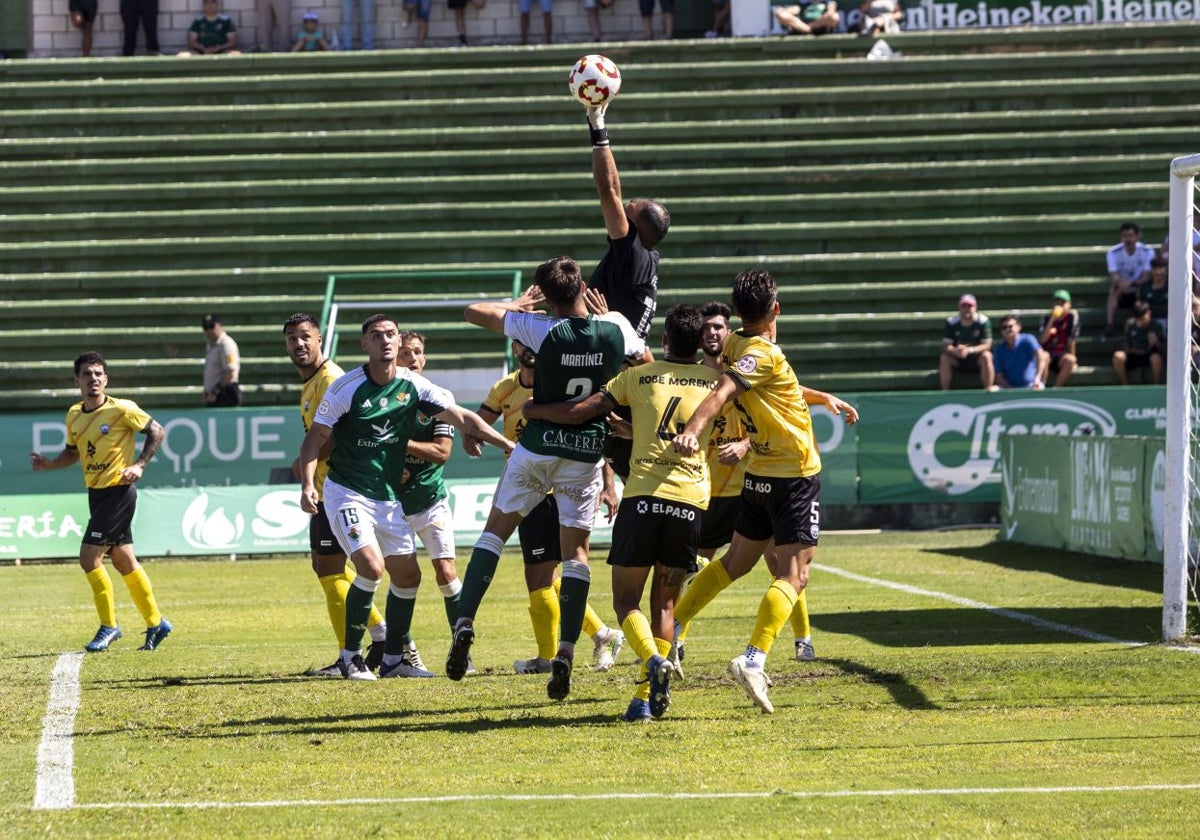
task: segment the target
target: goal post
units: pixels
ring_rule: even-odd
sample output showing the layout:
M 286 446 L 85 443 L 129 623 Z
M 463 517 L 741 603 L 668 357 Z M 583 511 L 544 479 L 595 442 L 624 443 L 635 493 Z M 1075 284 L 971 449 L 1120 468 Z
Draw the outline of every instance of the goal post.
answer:
M 1186 641 L 1188 630 L 1188 595 L 1196 528 L 1193 500 L 1197 498 L 1194 434 L 1197 393 L 1192 381 L 1191 337 L 1192 329 L 1193 238 L 1196 176 L 1200 173 L 1200 154 L 1173 159 L 1170 167 L 1168 240 L 1169 248 L 1168 285 L 1171 304 L 1168 315 L 1167 380 L 1166 474 L 1164 508 L 1164 568 L 1162 632 L 1164 641 L 1175 644 Z

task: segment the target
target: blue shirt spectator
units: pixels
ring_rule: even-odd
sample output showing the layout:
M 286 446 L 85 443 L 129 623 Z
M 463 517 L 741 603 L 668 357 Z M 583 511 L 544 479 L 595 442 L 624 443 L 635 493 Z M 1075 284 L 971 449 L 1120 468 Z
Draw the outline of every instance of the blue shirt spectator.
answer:
M 1032 335 L 1021 333 L 1021 324 L 1015 316 L 1009 314 L 1000 321 L 1001 341 L 992 348 L 997 388 L 1044 388 L 1044 369 L 1043 356 L 1048 357 Z

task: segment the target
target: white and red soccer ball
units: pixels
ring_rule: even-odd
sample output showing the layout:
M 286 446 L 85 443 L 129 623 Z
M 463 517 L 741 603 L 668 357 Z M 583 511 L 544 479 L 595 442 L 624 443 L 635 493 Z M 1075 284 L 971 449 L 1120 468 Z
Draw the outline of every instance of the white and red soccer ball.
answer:
M 580 58 L 571 69 L 568 79 L 568 84 L 571 95 L 585 106 L 598 106 L 606 104 L 619 92 L 621 81 L 621 74 L 615 63 L 605 56 L 591 53 Z

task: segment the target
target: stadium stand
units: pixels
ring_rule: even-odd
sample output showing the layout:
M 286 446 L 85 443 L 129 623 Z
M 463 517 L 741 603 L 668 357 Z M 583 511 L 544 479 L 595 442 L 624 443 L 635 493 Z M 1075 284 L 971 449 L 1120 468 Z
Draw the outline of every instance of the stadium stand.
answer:
M 604 248 L 582 111 L 566 98 L 566 71 L 584 46 L 253 56 L 215 61 L 105 59 L 0 61 L 0 410 L 59 409 L 75 392 L 65 372 L 77 351 L 96 348 L 112 361 L 113 390 L 155 408 L 199 405 L 202 313 L 218 310 L 242 349 L 247 405 L 293 401 L 297 385 L 277 328 L 293 310 L 319 311 L 330 272 L 485 268 L 527 271 L 548 255 L 568 252 L 590 268 Z M 725 297 L 732 274 L 754 263 L 769 267 L 783 287 L 782 343 L 807 385 L 837 391 L 933 389 L 941 326 L 960 292 L 972 291 L 985 313 L 1041 317 L 1053 288 L 1070 288 L 1085 326 L 1075 385 L 1115 383 L 1108 364 L 1113 344 L 1101 334 L 1105 293 L 1103 257 L 1122 221 L 1138 221 L 1149 243 L 1165 234 L 1166 170 L 1172 156 L 1194 152 L 1200 105 L 1177 92 L 1200 89 L 1200 31 L 1193 24 L 902 33 L 887 40 L 904 58 L 867 62 L 867 44 L 851 36 L 606 44 L 626 78 L 609 120 L 627 194 L 661 197 L 673 211 L 674 226 L 662 249 L 660 312 L 673 303 Z M 496 341 L 465 325 L 457 308 L 433 309 L 413 324 L 468 365 L 493 357 Z M 480 292 L 466 281 L 421 289 L 383 288 L 359 300 L 420 292 L 435 300 Z

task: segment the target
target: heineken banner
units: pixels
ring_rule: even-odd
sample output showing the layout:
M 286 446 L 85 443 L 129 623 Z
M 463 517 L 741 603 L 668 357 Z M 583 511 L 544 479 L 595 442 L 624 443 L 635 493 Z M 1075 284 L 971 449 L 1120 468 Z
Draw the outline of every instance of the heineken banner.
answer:
M 939 0 L 904 3 L 906 16 L 902 26 L 904 31 L 1033 26 L 1048 26 L 1138 23 L 1166 23 L 1200 19 L 1200 0 L 1087 0 L 1080 2 L 1069 0 L 979 0 L 960 2 L 945 2 Z M 844 8 L 853 9 L 851 3 Z
M 133 533 L 137 554 L 147 557 L 199 555 L 242 555 L 307 552 L 309 516 L 300 509 L 300 487 L 296 484 L 150 489 L 139 490 Z M 0 496 L 0 559 L 76 558 L 88 517 L 87 493 L 79 490 L 71 494 Z M 462 480 L 447 482 L 460 558 L 465 559 L 487 520 L 495 482 Z M 592 538 L 598 543 L 608 544 L 612 528 L 601 516 Z
M 950 501 L 991 502 L 1000 501 L 1002 435 L 1039 434 L 1066 436 L 1163 435 L 1165 428 L 1165 389 L 1153 386 L 1002 391 L 998 392 L 968 391 L 865 394 L 855 398 L 861 417 L 858 430 L 859 502 L 867 504 Z
M 1162 562 L 1165 477 L 1165 455 L 1163 439 L 1123 437 L 1073 437 L 1067 440 L 1045 435 L 1005 436 L 1002 446 L 1003 491 L 1001 501 L 1002 536 L 1005 540 L 1097 555 Z

